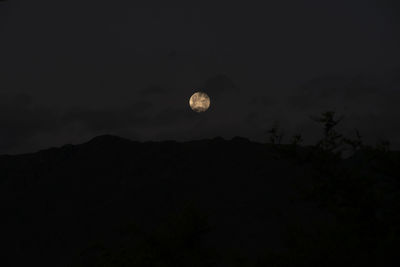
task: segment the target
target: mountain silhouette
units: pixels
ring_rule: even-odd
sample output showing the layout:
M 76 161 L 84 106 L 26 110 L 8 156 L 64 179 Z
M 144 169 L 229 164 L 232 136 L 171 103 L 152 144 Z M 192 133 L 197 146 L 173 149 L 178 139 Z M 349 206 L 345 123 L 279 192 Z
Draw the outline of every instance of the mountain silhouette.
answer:
M 397 219 L 395 203 L 398 199 L 399 152 L 393 152 L 390 160 L 373 158 L 366 152 L 360 152 L 335 164 L 335 169 L 343 171 L 357 169 L 358 176 L 344 181 L 339 178 L 322 186 L 312 179 L 321 173 L 322 164 L 310 158 L 311 148 L 257 143 L 241 137 L 226 140 L 220 137 L 186 142 L 167 141 L 159 142 L 137 142 L 111 135 L 102 135 L 80 145 L 68 145 L 28 154 L 0 156 L 0 190 L 2 218 L 1 238 L 6 246 L 3 266 L 23 266 L 39 264 L 43 266 L 238 266 L 286 266 L 282 259 L 289 255 L 301 266 L 331 266 L 350 257 L 355 258 L 356 266 L 389 266 L 390 249 L 399 232 L 388 220 Z M 354 251 L 349 249 L 364 240 L 364 225 L 369 238 L 382 243 L 376 247 L 358 246 Z M 362 220 L 355 214 L 376 216 L 366 219 L 357 228 L 361 233 L 349 233 L 353 226 Z M 334 208 L 351 210 L 344 223 Z M 372 189 L 383 195 L 381 199 L 367 199 Z M 392 230 L 389 234 L 373 230 L 377 225 Z M 371 187 L 365 186 L 367 180 L 360 179 L 365 174 L 370 177 Z M 331 203 L 330 195 L 334 199 L 340 196 L 343 203 Z M 311 188 L 318 200 L 304 193 Z M 366 252 L 374 256 L 375 262 L 366 256 Z M 333 265 L 318 262 L 328 260 Z M 336 255 L 334 260 L 325 255 Z M 308 239 L 313 233 L 317 238 Z

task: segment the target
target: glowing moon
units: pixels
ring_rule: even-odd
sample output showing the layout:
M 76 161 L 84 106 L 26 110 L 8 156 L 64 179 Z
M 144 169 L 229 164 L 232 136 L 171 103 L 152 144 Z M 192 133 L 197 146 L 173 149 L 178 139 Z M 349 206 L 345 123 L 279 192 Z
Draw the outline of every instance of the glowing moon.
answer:
M 202 92 L 195 92 L 190 98 L 189 102 L 191 109 L 198 113 L 203 112 L 205 112 L 210 106 L 210 99 L 208 95 L 206 93 Z

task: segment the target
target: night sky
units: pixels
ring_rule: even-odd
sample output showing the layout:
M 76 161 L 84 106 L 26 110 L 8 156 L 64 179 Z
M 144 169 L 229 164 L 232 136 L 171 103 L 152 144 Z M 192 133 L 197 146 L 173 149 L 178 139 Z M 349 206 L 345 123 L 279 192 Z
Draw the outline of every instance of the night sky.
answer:
M 164 2 L 151 1 L 151 7 L 138 7 L 134 1 L 77 0 L 69 1 L 39 0 L 0 0 L 0 154 L 30 152 L 67 143 L 79 143 L 101 134 L 113 134 L 139 141 L 172 139 L 182 141 L 202 138 L 243 136 L 255 141 L 267 141 L 266 132 L 276 121 L 285 130 L 287 138 L 296 133 L 302 133 L 306 142 L 312 142 L 320 132 L 310 117 L 331 109 L 346 117 L 342 125 L 345 134 L 358 128 L 367 141 L 372 143 L 379 139 L 388 139 L 395 148 L 400 148 L 400 5 L 396 1 L 368 0 L 292 0 L 273 3 L 235 5 L 230 2 L 202 6 L 189 5 L 175 8 L 162 6 Z M 198 90 L 207 92 L 211 99 L 211 107 L 207 112 L 199 114 L 192 111 L 188 104 L 190 95 Z

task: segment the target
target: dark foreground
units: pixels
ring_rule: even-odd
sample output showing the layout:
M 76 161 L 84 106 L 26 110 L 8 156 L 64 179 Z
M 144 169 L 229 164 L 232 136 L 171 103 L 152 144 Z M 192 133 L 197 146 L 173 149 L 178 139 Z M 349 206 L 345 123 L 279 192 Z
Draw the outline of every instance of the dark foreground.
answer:
M 156 142 L 138 143 L 112 136 L 101 136 L 81 145 L 71 145 L 19 156 L 0 156 L 0 196 L 1 220 L 0 237 L 3 244 L 0 266 L 260 266 L 396 266 L 400 212 L 400 153 L 375 149 L 359 150 L 351 157 L 344 160 L 307 148 L 291 145 L 266 145 L 239 138 L 227 141 L 220 138 L 183 143 L 169 142 Z

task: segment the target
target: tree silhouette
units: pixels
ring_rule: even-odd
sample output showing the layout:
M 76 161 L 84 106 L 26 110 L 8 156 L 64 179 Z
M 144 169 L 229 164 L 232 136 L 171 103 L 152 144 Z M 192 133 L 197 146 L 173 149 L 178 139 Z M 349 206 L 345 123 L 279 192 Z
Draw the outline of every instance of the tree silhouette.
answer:
M 299 145 L 303 142 L 303 139 L 301 134 L 297 134 L 293 136 L 292 139 L 291 144 L 297 147 Z
M 316 122 L 323 124 L 324 127 L 322 140 L 321 138 L 316 145 L 317 148 L 323 151 L 336 156 L 340 156 L 342 152 L 342 146 L 344 142 L 343 139 L 343 135 L 336 131 L 336 126 L 343 120 L 343 116 L 336 118 L 334 111 L 329 111 L 322 113 L 321 117 L 311 117 Z
M 280 128 L 278 122 L 275 122 L 270 130 L 267 131 L 267 132 L 269 135 L 269 139 L 270 143 L 275 144 L 281 144 L 283 139 L 284 135 L 283 131 Z
M 345 138 L 343 139 L 344 143 L 350 146 L 353 153 L 354 153 L 360 149 L 364 146 L 363 144 L 362 137 L 359 131 L 356 128 L 355 133 L 355 138 L 353 139 L 349 138 Z

